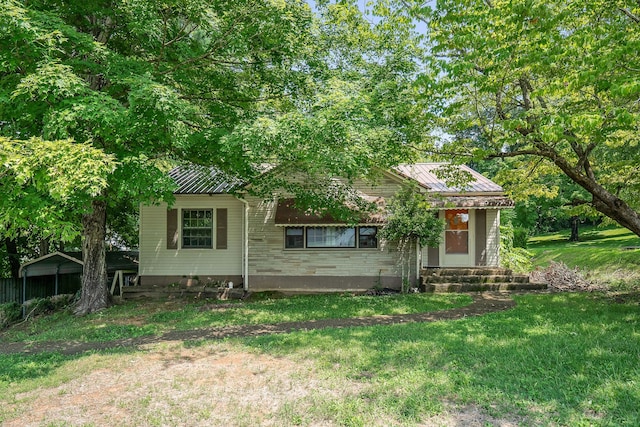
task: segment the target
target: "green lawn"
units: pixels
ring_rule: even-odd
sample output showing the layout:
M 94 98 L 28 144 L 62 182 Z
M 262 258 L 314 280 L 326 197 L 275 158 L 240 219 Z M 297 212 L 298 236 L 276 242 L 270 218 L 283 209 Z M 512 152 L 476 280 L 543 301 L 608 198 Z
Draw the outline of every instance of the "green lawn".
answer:
M 227 325 L 258 324 L 270 324 L 283 322 L 380 315 L 404 314 L 434 311 L 467 305 L 471 302 L 471 296 L 458 294 L 438 295 L 423 294 L 391 295 L 382 297 L 327 294 L 323 295 L 303 295 L 286 298 L 265 298 L 260 301 L 231 304 L 221 301 L 208 304 L 204 301 L 195 303 L 186 303 L 176 300 L 163 303 L 128 301 L 97 313 L 83 317 L 76 317 L 69 311 L 59 312 L 52 315 L 39 317 L 0 333 L 0 346 L 3 341 L 32 341 L 70 340 L 88 342 L 113 340 L 159 334 L 173 330 L 186 330 L 209 327 L 221 327 Z
M 456 414 L 476 407 L 487 421 L 481 425 L 618 426 L 640 426 L 640 308 L 637 296 L 621 300 L 601 294 L 532 294 L 515 296 L 518 306 L 513 310 L 453 321 L 310 331 L 227 341 L 223 344 L 203 342 L 186 343 L 184 349 L 122 350 L 70 357 L 53 354 L 0 356 L 0 423 L 13 418 L 32 402 L 25 394 L 43 388 L 55 388 L 75 379 L 94 374 L 102 376 L 113 370 L 131 369 L 133 360 L 167 360 L 167 366 L 182 360 L 180 354 L 190 350 L 226 355 L 251 353 L 313 366 L 309 394 L 291 397 L 274 415 L 252 414 L 233 413 L 227 425 L 317 425 L 344 426 L 421 425 L 437 414 Z M 159 419 L 172 419 L 175 426 L 193 421 L 192 415 L 180 411 L 179 406 L 167 408 L 159 402 L 160 385 L 138 403 L 119 403 L 137 410 L 137 422 L 155 426 Z M 202 408 L 202 417 L 216 410 L 216 399 L 212 397 L 210 405 Z M 309 306 L 324 301 L 323 297 L 308 297 Z M 400 296 L 393 302 L 402 305 L 404 299 L 413 300 L 415 296 Z M 261 375 L 263 367 L 245 375 Z M 257 312 L 270 311 L 264 307 Z M 175 360 L 168 352 L 176 353 Z
M 548 234 L 532 237 L 529 241 L 528 249 L 534 254 L 534 266 L 547 267 L 551 261 L 566 263 L 569 267 L 577 267 L 595 277 L 604 281 L 613 281 L 632 276 L 635 281 L 640 271 L 640 238 L 626 229 L 620 228 L 602 228 L 586 227 L 581 230 L 579 242 L 568 242 L 569 232 Z
M 326 330 L 277 336 L 267 336 L 244 341 L 245 345 L 282 356 L 288 355 L 317 361 L 327 374 L 336 379 L 348 378 L 358 382 L 361 389 L 347 399 L 318 401 L 310 412 L 293 412 L 291 420 L 299 418 L 302 425 L 312 424 L 319 419 L 329 418 L 339 425 L 367 426 L 376 424 L 376 420 L 390 418 L 400 424 L 419 424 L 422 419 L 452 404 L 457 407 L 478 406 L 491 415 L 502 419 L 517 420 L 518 425 L 586 425 L 640 426 L 640 313 L 638 301 L 615 305 L 604 296 L 583 294 L 517 295 L 518 307 L 513 310 L 460 321 L 335 330 Z

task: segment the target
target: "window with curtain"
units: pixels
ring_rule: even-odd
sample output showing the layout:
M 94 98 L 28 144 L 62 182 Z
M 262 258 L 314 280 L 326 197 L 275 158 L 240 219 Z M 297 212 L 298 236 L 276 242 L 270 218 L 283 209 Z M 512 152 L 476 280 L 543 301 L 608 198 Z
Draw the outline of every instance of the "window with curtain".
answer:
M 469 211 L 466 209 L 445 210 L 445 253 L 450 254 L 469 254 L 469 237 L 468 233 L 469 215 Z

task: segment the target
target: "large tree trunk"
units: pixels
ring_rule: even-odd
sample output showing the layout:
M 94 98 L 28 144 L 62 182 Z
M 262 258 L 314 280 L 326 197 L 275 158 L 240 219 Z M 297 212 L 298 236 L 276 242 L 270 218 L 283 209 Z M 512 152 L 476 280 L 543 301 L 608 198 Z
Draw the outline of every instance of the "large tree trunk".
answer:
M 589 192 L 592 196 L 592 205 L 596 210 L 612 219 L 635 234 L 640 236 L 640 214 L 630 207 L 626 202 L 610 192 L 597 182 L 594 177 L 579 173 L 575 169 L 568 166 L 567 162 L 563 160 L 555 159 L 556 164 L 569 178 Z
M 549 159 L 569 178 L 574 182 L 582 187 L 592 195 L 591 205 L 599 212 L 612 219 L 635 234 L 640 236 L 640 212 L 635 211 L 631 206 L 597 182 L 595 175 L 592 171 L 586 154 L 582 153 L 581 167 L 575 167 L 566 159 L 561 156 L 554 150 L 550 148 L 548 149 L 524 150 L 495 154 L 488 156 L 491 158 L 496 158 L 514 157 L 522 155 L 532 155 Z
M 20 261 L 20 257 L 19 259 L 17 240 L 7 237 L 4 242 L 6 247 L 8 260 L 10 268 L 11 276 L 12 278 L 16 279 L 19 277 Z
M 92 210 L 83 216 L 82 221 L 83 228 L 82 245 L 84 267 L 83 268 L 81 297 L 75 309 L 76 315 L 83 315 L 103 309 L 110 305 L 111 299 L 107 286 L 107 274 L 105 254 L 106 214 L 106 201 L 97 199 L 92 202 Z

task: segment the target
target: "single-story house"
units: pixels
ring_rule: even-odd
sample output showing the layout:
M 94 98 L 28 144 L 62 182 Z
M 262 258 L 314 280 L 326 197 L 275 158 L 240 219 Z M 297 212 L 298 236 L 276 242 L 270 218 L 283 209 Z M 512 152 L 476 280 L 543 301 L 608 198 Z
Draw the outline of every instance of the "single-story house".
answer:
M 236 197 L 229 191 L 239 184 L 228 179 L 213 168 L 204 175 L 196 169 L 182 166 L 174 169 L 170 174 L 176 182 L 175 203 L 169 208 L 164 204 L 140 206 L 139 280 L 141 285 L 165 285 L 175 283 L 229 283 L 252 291 L 275 290 L 288 292 L 345 291 L 366 290 L 377 286 L 399 288 L 402 282 L 400 255 L 393 245 L 378 237 L 378 230 L 384 226 L 384 215 L 375 215 L 356 225 L 341 224 L 332 219 L 298 211 L 292 205 L 291 199 L 284 197 L 265 200 L 250 196 Z M 400 166 L 392 171 L 385 171 L 377 183 L 357 182 L 353 185 L 362 196 L 383 206 L 409 180 L 415 181 L 420 191 L 433 197 L 433 205 L 446 224 L 439 247 L 416 249 L 412 280 L 416 281 L 420 267 L 470 267 L 499 265 L 499 233 L 500 209 L 513 206 L 513 202 L 506 197 L 501 187 L 470 168 L 461 166 L 473 178 L 464 190 L 450 187 L 433 172 L 444 164 L 436 163 L 420 163 Z

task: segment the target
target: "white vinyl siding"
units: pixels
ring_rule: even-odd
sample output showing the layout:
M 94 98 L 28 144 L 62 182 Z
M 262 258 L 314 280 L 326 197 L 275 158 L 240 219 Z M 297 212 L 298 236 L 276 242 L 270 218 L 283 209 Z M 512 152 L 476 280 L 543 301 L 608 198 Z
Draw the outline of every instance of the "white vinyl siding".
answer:
M 150 206 L 142 205 L 140 211 L 140 263 L 139 270 L 141 275 L 160 276 L 194 276 L 217 275 L 241 275 L 243 254 L 242 250 L 243 240 L 243 228 L 244 206 L 242 202 L 230 195 L 176 195 L 176 200 L 172 208 L 177 209 L 180 220 L 179 233 L 179 249 L 167 249 L 167 206 L 163 204 Z M 214 244 L 208 248 L 182 248 L 183 243 L 182 226 L 183 211 L 192 210 L 208 210 L 212 212 L 214 223 L 217 209 L 228 209 L 227 228 L 228 240 L 226 249 L 216 249 Z M 216 241 L 216 229 L 215 224 L 212 228 L 212 242 Z
M 486 221 L 487 231 L 486 235 L 487 241 L 487 260 L 486 262 L 487 266 L 499 266 L 500 234 L 500 211 L 497 209 L 488 209 L 486 212 Z

